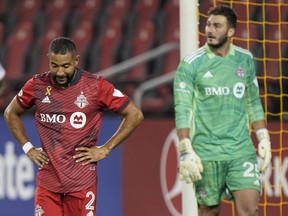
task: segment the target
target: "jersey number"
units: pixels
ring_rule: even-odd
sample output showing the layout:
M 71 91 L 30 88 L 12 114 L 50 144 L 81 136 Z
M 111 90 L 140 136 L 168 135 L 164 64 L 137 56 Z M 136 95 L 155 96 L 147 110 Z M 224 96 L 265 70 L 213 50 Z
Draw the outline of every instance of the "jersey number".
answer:
M 88 202 L 86 206 L 85 205 L 86 210 L 94 210 L 95 208 L 93 205 L 93 204 L 95 200 L 95 194 L 92 192 L 90 191 L 86 193 L 86 197 L 89 198 L 87 197 L 91 197 L 90 201 Z
M 249 162 L 244 162 L 243 165 L 243 167 L 247 168 L 244 173 L 243 176 L 246 177 L 255 177 L 255 173 L 258 173 L 259 171 L 258 164 L 256 164 L 254 165 L 253 163 Z

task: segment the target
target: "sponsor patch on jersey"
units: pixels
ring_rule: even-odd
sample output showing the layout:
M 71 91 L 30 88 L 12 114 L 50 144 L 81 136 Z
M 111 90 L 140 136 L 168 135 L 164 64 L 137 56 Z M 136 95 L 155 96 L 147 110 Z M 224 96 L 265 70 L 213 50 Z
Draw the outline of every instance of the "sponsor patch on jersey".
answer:
M 235 74 L 239 77 L 242 77 L 240 78 L 245 77 L 246 74 L 244 70 L 240 67 L 239 66 L 236 70 Z
M 116 97 L 124 97 L 123 93 L 117 89 L 114 89 L 113 96 Z
M 76 105 L 80 108 L 82 108 L 86 107 L 89 103 L 87 99 L 84 95 L 82 91 L 80 95 L 79 95 L 74 103 Z
M 83 127 L 85 127 L 83 126 L 87 123 L 86 122 L 87 119 L 85 114 L 81 112 L 76 112 L 72 114 L 70 118 L 70 123 L 72 126 L 73 127 L 77 129 L 79 129 Z
M 240 99 L 241 98 L 244 96 L 245 91 L 245 87 L 244 83 L 240 82 L 238 82 L 234 85 L 233 89 L 233 93 L 235 97 Z

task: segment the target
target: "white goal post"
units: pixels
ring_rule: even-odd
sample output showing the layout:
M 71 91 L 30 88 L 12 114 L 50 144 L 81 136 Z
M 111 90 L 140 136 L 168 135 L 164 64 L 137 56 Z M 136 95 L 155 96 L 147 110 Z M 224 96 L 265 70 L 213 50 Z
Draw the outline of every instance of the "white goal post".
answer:
M 199 26 L 198 15 L 198 0 L 179 0 L 180 7 L 180 57 L 181 59 L 189 53 L 197 49 L 198 47 L 198 30 Z M 183 182 L 182 185 L 182 216 L 198 216 L 198 209 L 194 190 L 192 184 L 187 184 Z

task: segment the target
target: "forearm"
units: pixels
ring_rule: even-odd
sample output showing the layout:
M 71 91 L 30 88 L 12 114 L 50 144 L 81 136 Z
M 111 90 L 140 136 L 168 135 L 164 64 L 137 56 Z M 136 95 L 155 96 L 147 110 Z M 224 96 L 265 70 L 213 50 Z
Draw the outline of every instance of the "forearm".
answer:
M 19 105 L 15 98 L 14 98 L 10 104 L 7 107 L 4 113 L 4 117 L 7 124 L 9 128 L 11 133 L 21 146 L 21 147 L 26 143 L 30 140 L 29 139 L 27 135 L 25 130 L 24 125 L 21 120 L 21 115 L 24 111 Z
M 180 128 L 182 129 L 177 129 L 177 133 L 179 140 L 181 140 L 185 138 L 189 138 L 190 140 L 190 134 L 189 136 L 190 132 L 190 129 L 188 128 Z
M 5 120 L 9 128 L 11 133 L 20 145 L 21 147 L 26 143 L 30 140 L 29 139 L 27 135 L 23 124 L 19 116 L 11 114 L 9 115 L 6 111 L 5 114 Z
M 129 114 L 125 115 L 125 116 L 120 125 L 118 129 L 110 139 L 106 142 L 105 146 L 109 151 L 109 152 L 119 145 L 120 144 L 127 138 L 128 138 L 131 133 L 135 130 L 142 121 L 144 119 L 143 115 L 141 111 L 137 109 L 135 109 L 131 112 L 130 110 Z
M 254 131 L 256 131 L 260 129 L 266 128 L 266 122 L 263 120 L 259 120 L 257 121 L 256 121 L 252 123 L 252 128 L 253 126 Z

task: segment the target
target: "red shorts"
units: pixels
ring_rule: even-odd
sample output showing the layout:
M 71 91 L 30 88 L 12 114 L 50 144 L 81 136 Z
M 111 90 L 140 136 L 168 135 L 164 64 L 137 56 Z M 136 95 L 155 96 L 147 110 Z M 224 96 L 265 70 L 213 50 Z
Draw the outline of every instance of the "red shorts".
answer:
M 35 211 L 34 215 L 37 216 L 96 216 L 96 194 L 97 190 L 96 185 L 91 187 L 86 190 L 82 190 L 82 191 L 65 194 L 61 193 L 55 193 L 47 190 L 42 187 L 37 186 L 35 197 Z

